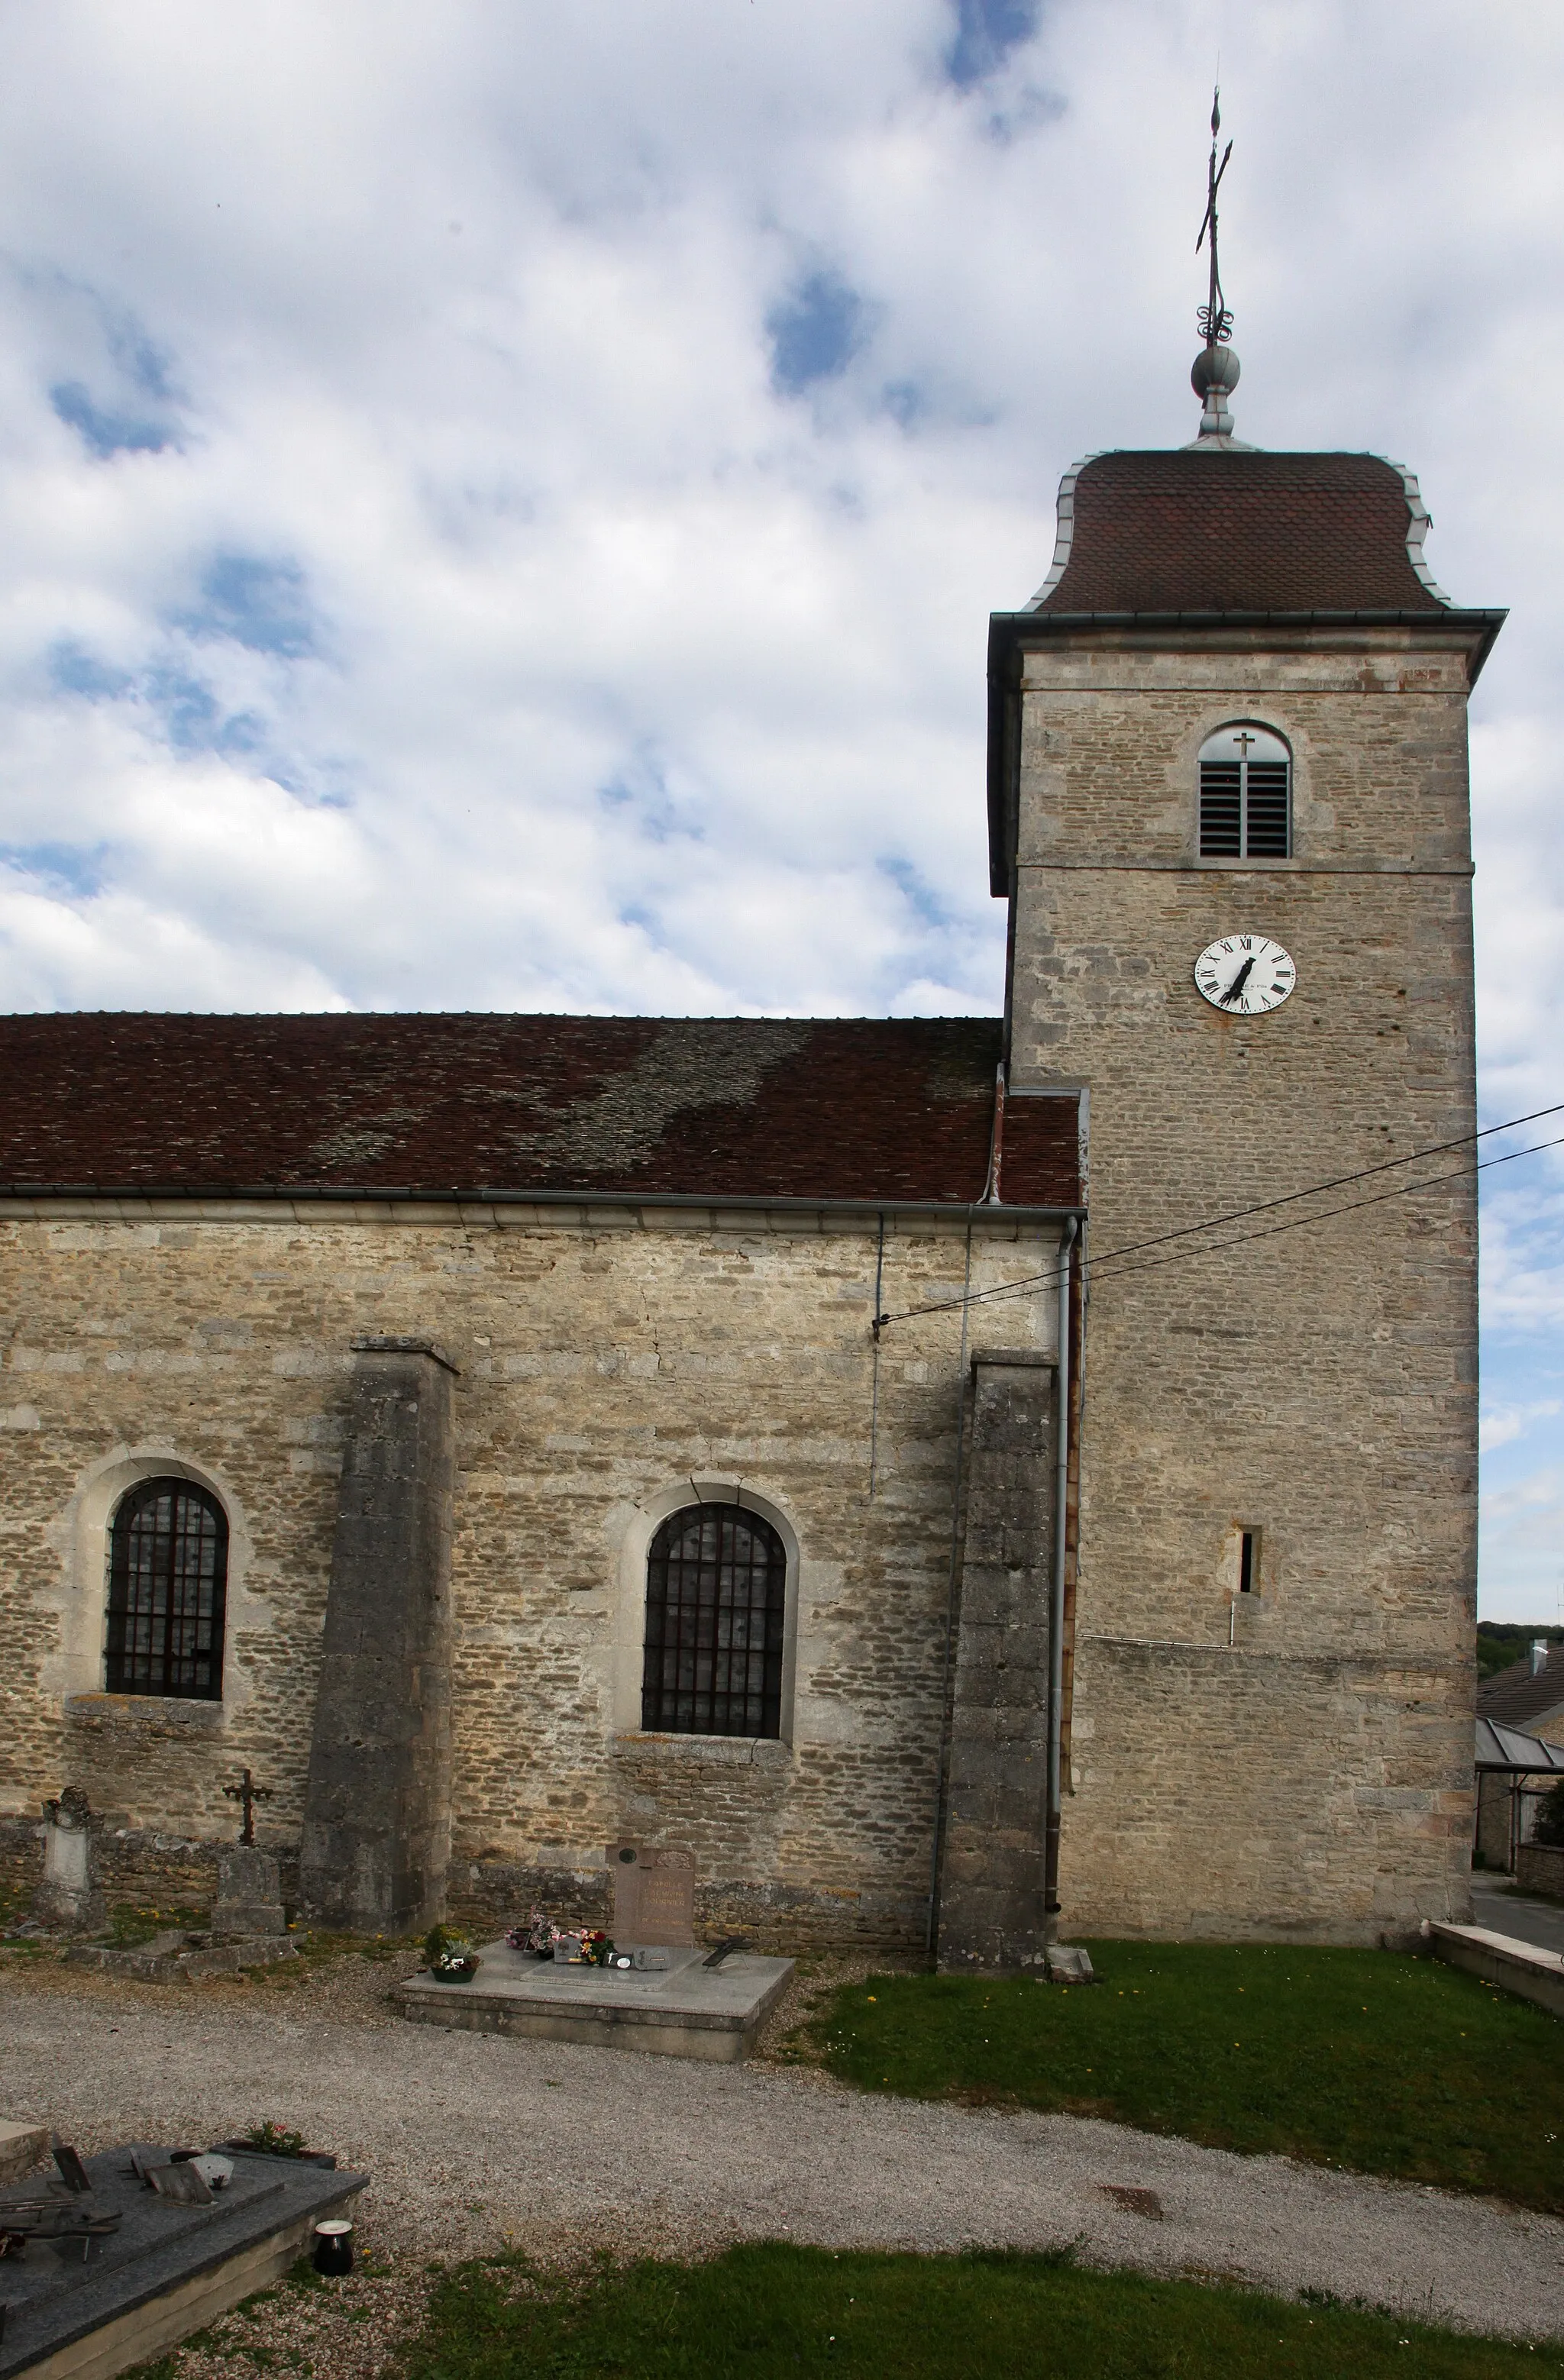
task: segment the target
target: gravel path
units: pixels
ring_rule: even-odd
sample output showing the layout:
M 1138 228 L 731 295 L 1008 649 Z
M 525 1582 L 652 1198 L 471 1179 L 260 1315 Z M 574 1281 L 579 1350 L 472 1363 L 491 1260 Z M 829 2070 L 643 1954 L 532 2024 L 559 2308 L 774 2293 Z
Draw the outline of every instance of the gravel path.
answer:
M 1243 2157 L 1096 2121 L 860 2096 L 808 2068 L 716 2068 L 559 2045 L 520 2043 L 406 2024 L 385 2004 L 387 1973 L 354 1963 L 287 1991 L 213 1985 L 158 1992 L 40 1970 L 0 1985 L 0 2115 L 55 2122 L 89 2149 L 128 2138 L 212 2140 L 264 2117 L 293 2126 L 373 2174 L 367 2225 L 384 2251 L 426 2258 L 485 2252 L 509 2241 L 556 2254 L 572 2241 L 684 2253 L 744 2237 L 944 2251 L 976 2242 L 1029 2247 L 1076 2240 L 1092 2262 L 1244 2279 L 1289 2294 L 1314 2288 L 1473 2330 L 1536 2338 L 1564 2335 L 1564 2222 L 1495 2204 L 1261 2157 Z M 1113 2201 L 1111 2187 L 1155 2192 L 1163 2219 Z

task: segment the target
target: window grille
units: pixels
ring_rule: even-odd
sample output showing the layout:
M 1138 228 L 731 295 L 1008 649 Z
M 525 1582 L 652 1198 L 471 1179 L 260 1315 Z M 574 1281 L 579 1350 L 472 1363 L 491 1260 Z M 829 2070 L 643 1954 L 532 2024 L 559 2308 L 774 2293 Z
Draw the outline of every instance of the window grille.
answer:
M 1219 731 L 1204 744 L 1199 759 L 1200 855 L 1216 857 L 1282 857 L 1290 856 L 1290 754 L 1281 738 L 1265 728 L 1242 725 Z
M 786 1553 L 778 1533 L 756 1512 L 735 1505 L 709 1503 L 683 1510 L 667 1519 L 655 1534 L 649 1556 L 641 1726 L 651 1731 L 775 1738 L 780 1735 L 786 1577 Z
M 161 1478 L 143 1483 L 125 1497 L 115 1516 L 111 1536 L 106 1681 L 109 1693 L 221 1700 L 228 1535 L 225 1514 L 212 1494 L 183 1479 Z

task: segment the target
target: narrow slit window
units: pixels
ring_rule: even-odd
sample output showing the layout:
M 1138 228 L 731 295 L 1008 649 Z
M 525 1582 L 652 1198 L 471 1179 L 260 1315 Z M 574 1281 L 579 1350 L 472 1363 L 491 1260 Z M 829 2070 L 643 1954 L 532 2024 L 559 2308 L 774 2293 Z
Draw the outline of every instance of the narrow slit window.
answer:
M 1201 856 L 1231 858 L 1290 856 L 1291 851 L 1291 766 L 1289 749 L 1280 737 L 1262 727 L 1242 724 L 1218 732 L 1202 747 L 1199 759 L 1199 848 Z
M 1245 1530 L 1241 1533 L 1239 1585 L 1241 1594 L 1258 1593 L 1258 1563 L 1259 1532 L 1252 1530 Z

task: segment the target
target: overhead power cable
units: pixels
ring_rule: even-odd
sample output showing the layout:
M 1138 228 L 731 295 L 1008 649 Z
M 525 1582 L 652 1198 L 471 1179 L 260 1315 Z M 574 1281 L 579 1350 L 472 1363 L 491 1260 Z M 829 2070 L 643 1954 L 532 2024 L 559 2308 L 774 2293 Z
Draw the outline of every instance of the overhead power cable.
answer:
M 1564 1111 L 1563 1101 L 1444 1143 L 1437 1144 L 1264 1201 L 1221 1213 L 1205 1220 L 1113 1249 L 1088 1260 L 1088 1270 L 1095 1281 L 1106 1271 L 1134 1272 L 1207 1255 L 1255 1239 L 1267 1237 L 1461 1179 L 1564 1144 L 1564 1135 L 1388 1190 L 1371 1197 L 1308 1214 L 1256 1232 L 1247 1232 L 1139 1265 L 1127 1264 L 1129 1257 L 1206 1233 L 1383 1174 Z M 875 1334 L 890 1323 L 981 1303 L 991 1303 L 1058 1285 L 1064 1268 L 1053 1267 L 1016 1281 L 875 1317 Z

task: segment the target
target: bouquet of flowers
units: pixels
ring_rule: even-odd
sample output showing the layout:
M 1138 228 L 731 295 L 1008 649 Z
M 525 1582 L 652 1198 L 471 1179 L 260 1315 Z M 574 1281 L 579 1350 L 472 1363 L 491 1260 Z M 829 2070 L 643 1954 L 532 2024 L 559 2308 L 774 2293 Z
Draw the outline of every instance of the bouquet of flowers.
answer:
M 513 1948 L 543 1960 L 553 1959 L 558 1942 L 562 1939 L 561 1932 L 540 1907 L 535 1905 L 529 1912 L 527 1919 L 510 1928 L 505 1937 L 507 1944 Z
M 429 1973 L 434 1978 L 448 1982 L 468 1982 L 477 1973 L 480 1962 L 467 1940 L 443 1924 L 436 1924 L 426 1937 L 423 1948 Z
M 606 1967 L 613 1956 L 614 1945 L 604 1930 L 600 1928 L 584 1932 L 581 1938 L 581 1955 L 583 1962 L 596 1966 Z

